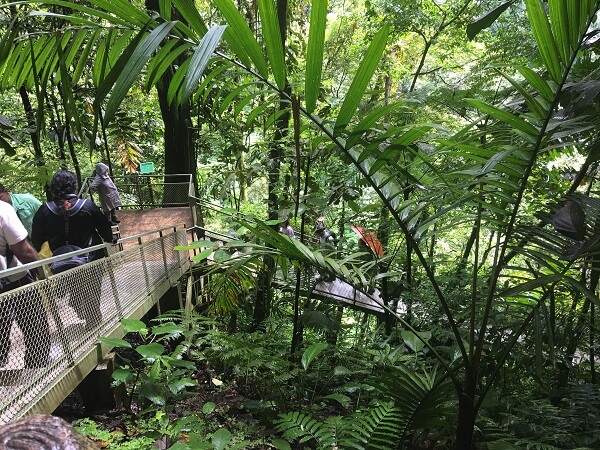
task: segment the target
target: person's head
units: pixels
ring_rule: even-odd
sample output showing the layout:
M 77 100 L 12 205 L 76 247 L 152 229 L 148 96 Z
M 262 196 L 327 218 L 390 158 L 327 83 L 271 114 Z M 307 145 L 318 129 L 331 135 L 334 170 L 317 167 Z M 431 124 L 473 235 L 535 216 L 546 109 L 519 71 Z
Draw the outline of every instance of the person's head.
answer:
M 50 189 L 54 200 L 64 200 L 72 196 L 77 194 L 78 186 L 76 178 L 74 174 L 67 170 L 59 170 L 54 175 L 50 183 Z
M 9 190 L 2 184 L 0 184 L 0 201 L 3 201 L 7 203 L 12 204 L 12 200 L 9 194 Z
M 109 167 L 105 164 L 101 162 L 97 162 L 95 169 L 95 173 L 99 176 L 103 178 L 107 178 L 109 175 L 108 176 L 109 171 Z

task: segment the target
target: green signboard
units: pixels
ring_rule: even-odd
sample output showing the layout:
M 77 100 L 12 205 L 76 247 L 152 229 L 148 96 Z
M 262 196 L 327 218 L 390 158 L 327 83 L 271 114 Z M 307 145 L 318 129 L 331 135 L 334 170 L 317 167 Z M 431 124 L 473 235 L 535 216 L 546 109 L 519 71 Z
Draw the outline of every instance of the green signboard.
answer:
M 140 174 L 150 174 L 154 173 L 154 163 L 152 162 L 141 162 L 140 165 L 140 171 L 139 169 Z

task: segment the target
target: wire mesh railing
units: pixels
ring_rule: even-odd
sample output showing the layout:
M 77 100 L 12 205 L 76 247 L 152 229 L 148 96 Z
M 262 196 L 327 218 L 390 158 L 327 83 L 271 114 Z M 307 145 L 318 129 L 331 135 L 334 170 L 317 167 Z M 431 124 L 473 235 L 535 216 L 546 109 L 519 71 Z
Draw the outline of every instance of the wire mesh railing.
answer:
M 108 335 L 119 327 L 120 320 L 128 317 L 162 285 L 178 278 L 189 265 L 189 252 L 174 250 L 175 246 L 187 245 L 187 232 L 182 224 L 147 232 L 120 240 L 119 245 L 103 244 L 85 250 L 103 249 L 107 256 L 40 281 L 36 281 L 0 295 L 0 357 L 5 356 L 0 362 L 0 423 L 5 423 L 27 413 L 59 380 L 91 351 L 97 347 L 97 336 Z M 54 261 L 72 256 L 72 253 L 24 265 L 4 272 L 7 276 L 38 269 Z
M 122 209 L 142 209 L 162 207 L 191 206 L 190 199 L 195 196 L 195 190 L 191 174 L 184 174 L 144 175 L 136 174 L 116 175 L 112 178 L 119 192 L 123 204 Z M 79 196 L 94 198 L 97 194 L 90 190 L 90 186 L 94 179 L 92 176 L 83 180 Z

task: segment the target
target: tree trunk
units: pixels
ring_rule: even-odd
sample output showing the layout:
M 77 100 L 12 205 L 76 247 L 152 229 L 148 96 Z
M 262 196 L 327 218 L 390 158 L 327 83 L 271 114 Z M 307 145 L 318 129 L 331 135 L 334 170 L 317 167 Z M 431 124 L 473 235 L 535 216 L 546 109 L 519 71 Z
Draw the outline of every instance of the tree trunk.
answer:
M 168 103 L 167 94 L 171 77 L 171 73 L 165 75 L 157 87 L 157 91 L 161 113 L 164 124 L 164 155 L 165 174 L 191 174 L 195 184 L 196 180 L 196 160 L 193 142 L 191 112 L 189 104 L 177 106 Z M 165 190 L 164 203 L 172 203 L 174 199 L 168 199 L 170 190 Z M 187 181 L 184 177 L 180 180 L 170 177 L 169 182 Z
M 183 174 L 182 178 L 169 177 L 167 182 L 187 182 L 191 173 L 195 191 L 198 192 L 197 179 L 197 168 L 192 123 L 191 108 L 189 103 L 177 106 L 169 103 L 167 98 L 169 86 L 174 73 L 172 66 L 163 76 L 157 86 L 157 94 L 164 126 L 164 174 Z M 165 189 L 163 203 L 177 203 L 181 200 L 179 190 Z M 159 2 L 155 0 L 145 0 L 146 8 L 152 11 L 159 11 Z M 184 20 L 181 16 L 175 13 L 172 20 Z M 173 62 L 174 66 L 181 64 L 185 58 Z
M 279 210 L 278 188 L 280 177 L 280 165 L 283 154 L 283 149 L 287 136 L 291 114 L 288 100 L 291 96 L 291 89 L 286 81 L 286 95 L 280 95 L 279 109 L 284 112 L 277 120 L 275 125 L 276 129 L 269 152 L 268 175 L 268 220 L 278 220 Z M 265 255 L 264 268 L 259 275 L 259 279 L 253 319 L 253 327 L 255 328 L 269 316 L 272 293 L 271 281 L 275 268 L 275 264 L 272 257 Z M 280 27 L 281 39 L 284 44 L 287 31 L 287 0 L 277 0 L 277 11 Z
M 477 409 L 475 403 L 475 390 L 476 382 L 474 378 L 467 377 L 467 380 L 462 388 L 458 390 L 458 402 L 459 406 L 455 448 L 458 450 L 469 450 L 474 449 L 473 435 L 475 426 L 475 421 L 477 414 Z

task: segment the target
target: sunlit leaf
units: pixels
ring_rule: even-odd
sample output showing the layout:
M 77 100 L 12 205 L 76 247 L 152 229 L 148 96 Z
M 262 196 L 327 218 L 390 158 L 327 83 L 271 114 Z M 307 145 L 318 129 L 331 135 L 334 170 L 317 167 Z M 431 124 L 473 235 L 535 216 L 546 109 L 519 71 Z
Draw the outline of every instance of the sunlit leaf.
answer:
M 314 343 L 304 351 L 301 359 L 301 363 L 304 370 L 308 370 L 309 367 L 313 360 L 324 350 L 329 347 L 327 343 Z
M 231 48 L 242 62 L 246 63 L 250 59 L 253 63 L 258 73 L 264 78 L 268 78 L 268 67 L 260 46 L 256 40 L 244 17 L 238 10 L 231 0 L 214 0 L 215 4 L 229 25 L 225 33 L 225 38 L 228 42 Z
M 498 6 L 494 9 L 484 14 L 475 20 L 475 21 L 468 24 L 466 30 L 468 39 L 473 40 L 476 35 L 481 31 L 491 26 L 506 9 L 513 4 L 517 0 L 510 0 Z
M 127 63 L 115 70 L 121 70 L 118 74 L 105 109 L 104 120 L 105 125 L 111 122 L 119 106 L 125 97 L 130 88 L 139 77 L 143 68 L 151 54 L 155 52 L 174 25 L 173 21 L 161 24 L 155 29 L 133 49 Z M 104 89 L 107 91 L 111 88 L 107 85 Z M 107 77 L 108 81 L 113 77 Z M 113 67 L 112 73 L 115 69 Z
M 275 81 L 279 89 L 284 89 L 286 80 L 286 69 L 282 39 L 276 7 L 274 0 L 258 0 L 259 13 L 261 18 L 261 24 L 263 33 L 263 37 Z
M 386 46 L 389 30 L 389 26 L 384 26 L 380 31 L 376 33 L 352 82 L 345 97 L 336 120 L 334 128 L 334 132 L 337 136 L 344 130 L 353 117 L 371 78 L 377 67 Z
M 183 83 L 182 102 L 184 103 L 189 99 L 191 95 L 198 87 L 198 82 L 204 71 L 209 60 L 219 43 L 226 26 L 218 26 L 210 28 L 197 47 L 190 61 L 190 66 Z
M 314 111 L 321 86 L 321 80 L 324 52 L 324 47 L 328 0 L 313 0 L 311 8 L 309 35 L 308 40 L 306 60 L 305 91 L 305 107 L 309 113 Z
M 537 44 L 541 55 L 546 67 L 552 78 L 557 83 L 561 83 L 563 74 L 560 58 L 560 53 L 558 48 L 547 16 L 541 0 L 525 0 L 526 8 Z

